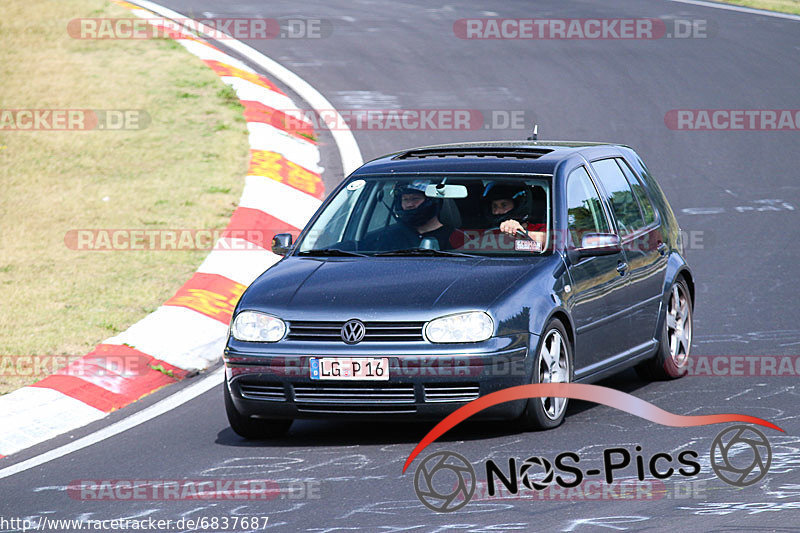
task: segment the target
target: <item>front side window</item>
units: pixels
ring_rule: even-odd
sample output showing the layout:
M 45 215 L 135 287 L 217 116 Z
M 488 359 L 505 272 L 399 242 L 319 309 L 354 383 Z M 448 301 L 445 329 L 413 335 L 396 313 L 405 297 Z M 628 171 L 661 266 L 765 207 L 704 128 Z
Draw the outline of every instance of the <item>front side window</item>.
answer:
M 568 228 L 574 248 L 580 247 L 584 235 L 588 233 L 609 233 L 609 228 L 599 195 L 588 173 L 584 167 L 580 167 L 569 173 L 567 185 L 567 206 Z
M 620 234 L 624 236 L 641 229 L 645 224 L 637 201 L 629 184 L 622 171 L 614 159 L 604 159 L 591 163 L 607 195 L 607 199 L 616 219 Z
M 437 256 L 452 252 L 473 255 L 538 255 L 550 252 L 551 188 L 552 176 L 542 175 L 521 177 L 500 175 L 462 176 L 425 175 L 403 176 L 392 175 L 354 178 L 339 191 L 308 230 L 296 248 L 298 255 L 426 255 Z

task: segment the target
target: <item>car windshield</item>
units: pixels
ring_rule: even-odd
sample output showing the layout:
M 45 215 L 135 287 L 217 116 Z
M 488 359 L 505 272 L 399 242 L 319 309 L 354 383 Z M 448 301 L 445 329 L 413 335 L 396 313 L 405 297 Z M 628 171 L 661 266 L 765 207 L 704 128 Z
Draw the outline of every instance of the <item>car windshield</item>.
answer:
M 430 257 L 456 257 L 468 255 L 513 256 L 541 255 L 550 252 L 551 196 L 551 176 L 538 175 L 524 176 L 499 175 L 466 177 L 426 176 L 393 176 L 360 177 L 351 179 L 328 204 L 304 234 L 296 249 L 299 256 L 381 256 L 416 255 Z

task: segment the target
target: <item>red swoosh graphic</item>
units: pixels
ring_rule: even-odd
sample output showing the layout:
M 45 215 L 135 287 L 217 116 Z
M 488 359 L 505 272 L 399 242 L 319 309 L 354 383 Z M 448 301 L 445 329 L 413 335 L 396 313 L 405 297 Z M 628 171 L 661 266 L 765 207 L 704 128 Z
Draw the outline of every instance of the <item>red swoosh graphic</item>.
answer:
M 419 443 L 410 454 L 403 467 L 403 473 L 422 450 L 452 428 L 468 418 L 489 407 L 506 402 L 537 397 L 560 397 L 588 401 L 609 406 L 659 424 L 674 427 L 690 427 L 729 422 L 742 422 L 760 425 L 783 432 L 784 430 L 768 421 L 750 415 L 734 414 L 719 414 L 688 416 L 671 413 L 635 396 L 610 388 L 596 385 L 569 383 L 548 383 L 521 385 L 501 390 L 476 399 L 453 412 L 435 426 Z

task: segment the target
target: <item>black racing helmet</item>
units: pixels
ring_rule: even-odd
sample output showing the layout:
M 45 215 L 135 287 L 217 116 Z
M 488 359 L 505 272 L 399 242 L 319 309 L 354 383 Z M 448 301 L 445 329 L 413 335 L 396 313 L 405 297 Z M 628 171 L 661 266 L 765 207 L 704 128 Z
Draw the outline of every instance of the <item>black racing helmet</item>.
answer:
M 486 187 L 483 194 L 482 210 L 485 218 L 493 227 L 499 226 L 504 221 L 513 219 L 521 223 L 527 222 L 530 217 L 532 201 L 532 197 L 530 189 L 524 185 L 514 185 L 494 182 L 490 182 Z M 492 212 L 492 202 L 501 199 L 510 199 L 514 205 L 511 210 L 503 214 L 495 215 Z
M 416 180 L 409 183 L 400 183 L 394 188 L 393 213 L 401 222 L 411 227 L 418 227 L 440 213 L 442 203 L 441 199 L 435 199 L 426 196 L 424 201 L 416 208 L 408 210 L 403 210 L 401 200 L 403 194 L 414 193 L 421 193 L 424 195 L 427 188 L 432 182 L 429 180 Z

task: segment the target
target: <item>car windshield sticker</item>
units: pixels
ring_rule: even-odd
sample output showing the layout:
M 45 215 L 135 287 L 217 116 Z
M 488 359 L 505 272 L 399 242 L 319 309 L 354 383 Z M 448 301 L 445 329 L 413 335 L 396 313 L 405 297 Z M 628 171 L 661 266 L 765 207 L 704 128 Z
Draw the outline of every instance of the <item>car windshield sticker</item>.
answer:
M 541 243 L 537 241 L 533 240 L 521 239 L 516 239 L 514 245 L 515 251 L 541 252 Z

